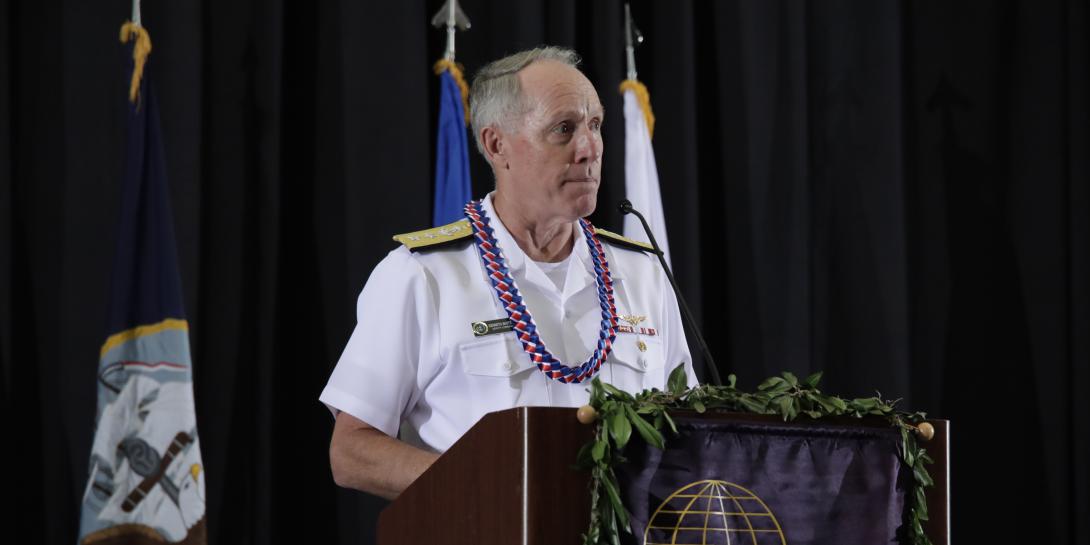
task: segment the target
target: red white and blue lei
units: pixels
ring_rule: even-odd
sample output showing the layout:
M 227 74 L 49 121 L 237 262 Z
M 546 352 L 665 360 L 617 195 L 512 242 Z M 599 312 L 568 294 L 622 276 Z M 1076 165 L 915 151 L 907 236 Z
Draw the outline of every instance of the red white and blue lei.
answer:
M 578 383 L 591 378 L 598 372 L 612 348 L 618 326 L 613 285 L 604 250 L 590 223 L 584 219 L 579 220 L 594 266 L 597 289 L 601 310 L 600 332 L 596 348 L 587 361 L 575 368 L 560 362 L 548 351 L 538 333 L 537 328 L 513 279 L 480 201 L 471 201 L 465 205 L 465 214 L 471 224 L 476 245 L 490 281 L 503 307 L 512 323 L 518 339 L 531 359 L 547 377 L 565 383 Z

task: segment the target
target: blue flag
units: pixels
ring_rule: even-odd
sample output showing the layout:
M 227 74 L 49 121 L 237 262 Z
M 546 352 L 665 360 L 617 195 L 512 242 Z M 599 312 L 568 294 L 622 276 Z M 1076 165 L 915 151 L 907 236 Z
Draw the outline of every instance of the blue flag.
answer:
M 465 117 L 462 94 L 458 84 L 449 70 L 445 70 L 440 73 L 440 102 L 437 141 L 433 225 L 440 226 L 462 219 L 464 206 L 471 198 L 471 190 Z
M 90 462 L 90 477 L 83 496 L 80 526 L 80 543 L 131 543 L 144 541 L 202 543 L 206 541 L 204 468 L 201 459 L 194 407 L 188 328 L 184 312 L 156 99 L 146 77 L 140 78 L 138 69 L 133 88 L 134 102 L 129 102 L 126 114 L 127 138 L 118 234 L 105 338 L 98 366 L 98 409 Z M 145 30 L 136 28 L 147 45 L 143 57 L 151 46 Z

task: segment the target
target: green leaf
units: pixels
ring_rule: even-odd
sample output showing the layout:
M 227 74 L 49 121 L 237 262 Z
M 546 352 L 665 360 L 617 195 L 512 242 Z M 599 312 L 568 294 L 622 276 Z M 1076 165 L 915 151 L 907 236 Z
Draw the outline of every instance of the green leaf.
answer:
M 792 387 L 798 386 L 798 380 L 796 376 L 792 373 L 785 370 L 782 374 L 787 384 Z
M 685 365 L 682 363 L 675 368 L 670 374 L 668 378 L 667 387 L 669 392 L 676 395 L 684 393 L 687 388 L 687 375 L 685 369 Z
M 926 500 L 926 495 L 924 489 L 921 485 L 916 488 L 916 505 L 914 506 L 917 518 L 924 521 L 929 520 L 928 510 Z
M 921 464 L 917 464 L 913 469 L 915 478 L 918 483 L 923 486 L 931 486 L 934 484 L 926 468 Z
M 632 407 L 624 406 L 630 421 L 644 440 L 648 443 L 661 450 L 665 447 L 663 438 L 660 432 L 648 423 L 630 408 Z
M 819 371 L 810 375 L 803 381 L 805 385 L 811 388 L 816 388 L 820 381 L 823 375 L 823 371 Z
M 811 398 L 816 402 L 829 414 L 838 414 L 840 410 L 836 404 L 829 397 L 815 394 Z
M 791 390 L 792 386 L 785 380 L 777 383 L 768 388 L 765 392 L 773 395 L 787 393 Z
M 767 390 L 777 385 L 785 384 L 784 378 L 774 376 L 769 378 L 764 381 L 758 386 L 758 390 L 761 391 Z
M 601 481 L 605 488 L 613 511 L 620 523 L 620 526 L 629 527 L 628 516 L 624 508 L 617 488 L 617 484 L 614 482 L 615 478 L 611 473 L 603 476 Z
M 633 397 L 628 393 L 623 391 L 608 383 L 603 382 L 602 385 L 605 390 L 615 398 L 625 400 L 633 400 Z
M 611 545 L 620 545 L 619 538 L 619 532 L 617 522 L 617 518 L 614 514 L 614 510 L 607 503 L 604 517 L 609 523 L 607 529 L 607 534 Z
M 737 377 L 733 374 L 729 374 L 727 378 L 727 387 L 731 388 L 735 388 L 736 384 Z
M 691 407 L 699 413 L 704 413 L 706 410 L 706 406 L 702 401 L 698 400 L 694 400 Z
M 592 458 L 596 462 L 601 462 L 605 458 L 608 446 L 608 443 L 604 440 L 596 440 L 593 445 L 591 450 Z
M 666 422 L 670 427 L 675 436 L 678 432 L 675 422 L 665 410 L 662 414 Z
M 775 398 L 775 403 L 778 409 L 777 413 L 783 416 L 784 421 L 790 420 L 790 416 L 792 402 L 791 398 L 787 396 Z
M 615 411 L 610 416 L 608 420 L 608 425 L 609 433 L 612 437 L 618 450 L 622 449 L 627 443 L 631 435 L 631 426 L 623 411 Z
M 595 377 L 592 381 L 591 386 L 590 404 L 597 409 L 600 408 L 604 399 L 602 384 L 599 378 Z
M 767 405 L 759 402 L 752 397 L 748 396 L 739 398 L 739 401 L 745 408 L 751 412 L 759 414 L 763 414 L 767 413 Z

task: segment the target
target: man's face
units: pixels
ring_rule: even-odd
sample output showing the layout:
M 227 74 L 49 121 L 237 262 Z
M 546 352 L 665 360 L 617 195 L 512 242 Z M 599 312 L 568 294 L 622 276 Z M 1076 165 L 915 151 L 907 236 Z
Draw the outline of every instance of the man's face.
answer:
M 526 115 L 520 121 L 516 119 L 502 133 L 502 156 L 494 163 L 497 179 L 497 189 L 523 209 L 527 216 L 572 221 L 594 212 L 600 182 L 603 148 L 601 129 L 604 112 L 596 91 L 588 79 L 577 69 L 557 61 L 538 61 L 526 67 L 519 74 Z

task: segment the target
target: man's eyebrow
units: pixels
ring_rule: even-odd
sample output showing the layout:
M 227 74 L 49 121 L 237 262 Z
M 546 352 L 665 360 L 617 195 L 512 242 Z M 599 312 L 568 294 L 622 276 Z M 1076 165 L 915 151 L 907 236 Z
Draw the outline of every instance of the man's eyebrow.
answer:
M 554 120 L 568 119 L 578 117 L 583 117 L 583 110 L 567 109 L 554 111 L 549 117 L 549 119 Z M 590 109 L 587 113 L 590 118 L 596 117 L 600 119 L 604 119 L 605 113 L 603 106 Z

